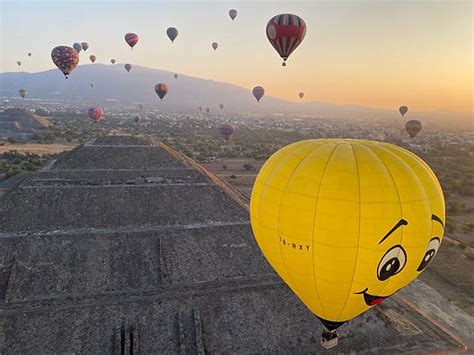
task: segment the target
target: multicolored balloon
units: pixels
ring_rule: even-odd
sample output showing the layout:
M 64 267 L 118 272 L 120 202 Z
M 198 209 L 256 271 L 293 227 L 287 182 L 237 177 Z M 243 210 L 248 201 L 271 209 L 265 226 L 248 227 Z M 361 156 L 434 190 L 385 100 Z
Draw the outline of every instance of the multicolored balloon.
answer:
M 96 60 L 96 56 L 95 55 L 91 55 L 89 58 L 92 63 L 94 63 Z
M 82 50 L 83 49 L 81 43 L 76 42 L 76 43 L 73 44 L 73 48 L 75 49 L 77 53 L 80 53 Z
M 155 91 L 156 93 L 160 98 L 161 101 L 166 95 L 168 91 L 168 87 L 166 84 L 162 83 L 159 83 L 155 85 Z
M 284 61 L 281 65 L 286 66 L 286 61 L 293 51 L 300 45 L 304 38 L 306 33 L 306 26 L 304 21 L 299 16 L 291 14 L 279 14 L 270 19 L 266 27 L 266 34 L 269 41 Z
M 134 33 L 126 33 L 124 37 L 126 42 L 131 48 L 132 49 L 138 43 L 139 39 L 138 35 Z
M 217 42 L 213 42 L 212 45 L 212 47 L 215 51 L 218 47 L 218 43 Z
M 263 97 L 265 93 L 265 89 L 264 88 L 260 86 L 257 86 L 253 88 L 253 94 L 257 101 L 259 102 L 262 97 Z
M 104 110 L 99 106 L 93 106 L 89 108 L 88 113 L 89 117 L 94 121 L 97 122 L 101 120 L 104 115 Z
M 421 131 L 422 127 L 422 123 L 418 120 L 410 120 L 406 122 L 405 127 L 407 132 L 412 139 L 414 137 Z
M 116 60 L 114 59 L 112 59 L 110 60 L 112 64 L 115 64 L 116 62 Z
M 176 39 L 178 35 L 178 31 L 177 29 L 173 27 L 169 27 L 166 32 L 167 34 L 167 35 L 171 41 L 173 43 L 175 39 Z
M 303 99 L 304 95 L 304 92 L 300 92 L 298 95 L 300 99 Z
M 86 42 L 82 42 L 81 45 L 83 50 L 85 51 L 89 48 L 89 44 Z
M 235 9 L 230 9 L 229 11 L 229 15 L 232 20 L 234 20 L 236 18 L 237 14 L 237 10 Z
M 408 107 L 406 106 L 400 106 L 399 109 L 400 114 L 403 116 L 408 112 Z
M 58 46 L 53 49 L 51 53 L 51 57 L 54 63 L 58 68 L 64 75 L 67 80 L 69 74 L 75 69 L 79 62 L 79 56 L 77 52 L 72 47 L 64 46 Z
M 233 134 L 235 130 L 235 128 L 232 124 L 228 123 L 224 123 L 226 124 L 221 125 L 219 129 L 219 132 L 226 141 L 228 141 L 231 137 Z
M 124 65 L 125 70 L 128 72 L 132 69 L 132 65 L 128 63 Z
M 26 90 L 22 89 L 21 88 L 18 92 L 21 97 L 24 98 L 28 95 L 28 92 Z

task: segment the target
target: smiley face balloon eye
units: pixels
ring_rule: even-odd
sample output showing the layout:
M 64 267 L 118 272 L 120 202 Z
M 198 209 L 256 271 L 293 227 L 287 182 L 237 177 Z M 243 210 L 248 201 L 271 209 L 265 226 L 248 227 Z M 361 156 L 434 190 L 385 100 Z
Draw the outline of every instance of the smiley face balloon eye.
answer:
M 406 263 L 406 253 L 403 248 L 399 245 L 397 245 L 388 250 L 382 258 L 379 263 L 377 270 L 377 276 L 380 281 L 383 281 L 400 272 L 404 267 Z
M 425 253 L 422 261 L 417 269 L 417 271 L 421 272 L 422 271 L 428 266 L 433 259 L 437 252 L 440 245 L 440 239 L 436 237 L 430 240 L 426 253 Z

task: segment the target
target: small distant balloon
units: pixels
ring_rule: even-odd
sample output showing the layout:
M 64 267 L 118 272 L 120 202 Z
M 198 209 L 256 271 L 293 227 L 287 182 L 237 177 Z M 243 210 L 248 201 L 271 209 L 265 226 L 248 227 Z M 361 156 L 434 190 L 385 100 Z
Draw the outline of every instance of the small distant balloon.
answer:
M 215 50 L 217 50 L 218 46 L 219 46 L 217 42 L 213 42 L 212 44 L 212 48 Z
M 400 114 L 403 116 L 408 112 L 408 107 L 406 106 L 400 106 L 399 109 Z
M 138 35 L 134 33 L 126 33 L 124 38 L 128 45 L 133 49 L 134 46 L 138 43 L 139 39 Z
M 414 137 L 421 131 L 422 127 L 422 123 L 418 120 L 410 120 L 406 122 L 405 127 L 407 132 L 412 139 Z
M 22 62 L 21 61 L 17 61 L 17 65 L 20 66 L 22 65 Z
M 209 114 L 210 113 L 210 109 L 208 106 L 206 109 L 206 113 Z
M 165 97 L 168 91 L 168 87 L 166 84 L 162 83 L 159 83 L 155 85 L 155 90 L 156 94 L 160 97 L 161 100 Z
M 298 95 L 300 99 L 303 99 L 304 95 L 304 92 L 300 92 Z
M 92 55 L 89 57 L 91 62 L 94 63 L 96 60 L 96 56 L 94 55 Z
M 175 79 L 178 79 L 178 74 L 175 73 L 174 76 Z
M 306 25 L 302 18 L 296 15 L 290 14 L 279 14 L 270 19 L 266 27 L 266 34 L 269 41 L 284 61 L 281 65 L 286 66 L 286 61 L 293 51 L 300 45 L 304 38 L 306 33 Z
M 141 113 L 142 112 L 144 111 L 144 104 L 143 103 L 140 103 L 139 102 L 138 107 Z
M 235 9 L 230 9 L 229 11 L 229 15 L 232 20 L 234 20 L 236 18 L 237 14 L 237 10 Z
M 228 141 L 233 134 L 235 130 L 235 128 L 232 124 L 228 123 L 224 123 L 226 124 L 221 125 L 219 129 L 219 131 L 223 138 L 227 141 Z
M 89 48 L 89 44 L 86 42 L 82 42 L 81 45 L 83 50 L 85 51 Z
M 81 43 L 76 42 L 76 43 L 73 44 L 73 48 L 75 49 L 77 53 L 80 53 L 83 48 L 81 44 Z
M 92 83 L 90 83 L 90 87 L 93 88 L 94 88 L 94 84 Z
M 219 107 L 221 111 L 224 109 L 224 104 L 219 104 Z
M 94 121 L 97 122 L 101 120 L 104 115 L 104 110 L 99 106 L 93 106 L 89 108 L 88 113 L 89 117 Z
M 201 113 L 203 109 L 203 108 L 204 107 L 200 106 L 198 108 Z
M 260 86 L 257 86 L 253 88 L 253 92 L 252 90 L 254 96 L 257 100 L 259 102 L 262 97 L 263 97 L 265 92 L 264 88 Z
M 27 53 L 28 57 L 31 57 L 33 55 L 31 54 L 33 53 L 29 52 Z
M 73 71 L 79 62 L 79 56 L 77 52 L 71 47 L 65 46 L 58 46 L 53 49 L 51 53 L 51 57 L 54 63 L 58 68 L 64 75 L 67 80 L 69 74 Z
M 131 68 L 132 70 L 132 65 L 128 63 L 124 65 L 125 70 L 128 72 L 130 72 Z
M 115 64 L 116 62 L 116 60 L 114 59 L 112 59 L 110 60 L 112 64 Z
M 24 98 L 28 95 L 28 92 L 26 90 L 22 89 L 21 88 L 18 92 L 21 97 Z
M 134 118 L 135 123 L 139 123 L 141 119 L 141 116 L 138 114 L 136 114 Z
M 166 32 L 167 34 L 167 35 L 171 41 L 173 43 L 175 39 L 176 39 L 178 35 L 178 31 L 177 29 L 173 27 L 169 27 Z

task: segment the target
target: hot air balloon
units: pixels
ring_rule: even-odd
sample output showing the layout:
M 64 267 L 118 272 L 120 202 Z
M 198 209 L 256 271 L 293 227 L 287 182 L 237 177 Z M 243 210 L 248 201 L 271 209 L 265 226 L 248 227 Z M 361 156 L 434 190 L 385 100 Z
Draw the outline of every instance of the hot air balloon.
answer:
M 82 47 L 81 43 L 76 42 L 76 43 L 73 44 L 73 48 L 75 49 L 77 53 L 80 53 L 83 48 Z
M 17 65 L 20 66 L 22 65 L 22 62 L 21 61 L 17 61 Z
M 208 106 L 206 109 L 206 113 L 209 114 L 210 113 L 210 109 Z
M 92 83 L 90 83 L 90 87 L 93 88 L 94 88 L 94 84 Z
M 271 265 L 290 288 L 321 321 L 328 330 L 324 332 L 323 346 L 329 335 L 338 337 L 334 329 L 384 300 L 415 279 L 430 263 L 437 252 L 444 234 L 445 209 L 442 189 L 432 170 L 416 155 L 400 147 L 383 142 L 349 139 L 318 139 L 301 141 L 284 147 L 271 156 L 259 172 L 252 192 L 250 206 L 251 225 L 258 245 Z
M 178 79 L 178 74 L 175 73 L 174 76 L 175 79 Z
M 299 16 L 291 14 L 282 14 L 274 16 L 267 24 L 266 29 L 267 38 L 284 61 L 281 65 L 286 66 L 286 61 L 293 51 L 300 45 L 304 38 L 306 33 L 306 26 L 304 21 Z
M 399 109 L 400 114 L 403 116 L 408 112 L 408 107 L 406 106 L 400 106 Z
M 77 52 L 71 47 L 65 46 L 58 46 L 53 49 L 51 53 L 51 57 L 54 63 L 63 73 L 67 79 L 69 74 L 72 72 L 79 62 L 79 56 Z
M 156 94 L 160 97 L 161 100 L 165 97 L 168 91 L 168 88 L 166 84 L 162 83 L 159 83 L 155 85 L 155 90 Z
M 88 43 L 86 42 L 82 42 L 81 45 L 83 50 L 86 51 L 89 47 Z
M 31 57 L 33 55 L 31 54 L 33 53 L 29 52 L 27 53 L 28 57 Z
M 219 104 L 219 107 L 221 111 L 224 109 L 224 104 Z
M 178 35 L 178 31 L 177 29 L 173 27 L 169 27 L 166 32 L 167 34 L 167 35 L 171 41 L 173 43 L 175 39 L 176 39 Z
M 204 107 L 200 106 L 198 108 L 201 113 L 203 109 L 203 108 Z
M 28 95 L 28 92 L 26 90 L 22 89 L 21 88 L 18 92 L 21 97 L 24 98 Z
M 407 132 L 412 139 L 414 137 L 421 131 L 422 127 L 422 123 L 418 120 L 410 120 L 406 122 L 405 127 Z
M 112 64 L 115 64 L 116 62 L 116 60 L 114 59 L 112 59 L 110 60 Z
M 124 38 L 128 45 L 133 49 L 134 46 L 138 43 L 139 39 L 138 35 L 137 35 L 134 33 L 126 33 Z
M 135 123 L 139 123 L 141 119 L 141 116 L 138 114 L 136 114 L 134 118 Z
M 224 123 L 226 124 L 221 125 L 219 129 L 219 131 L 223 138 L 227 141 L 228 141 L 233 134 L 235 129 L 233 125 L 229 123 Z
M 138 107 L 141 113 L 142 112 L 144 111 L 144 104 L 143 103 L 140 103 L 139 102 Z
M 253 93 L 254 97 L 257 99 L 258 103 L 262 97 L 263 97 L 265 92 L 264 88 L 260 86 L 257 86 L 253 88 Z
M 104 115 L 104 111 L 101 107 L 97 106 L 93 106 L 89 108 L 88 113 L 89 116 L 93 121 L 97 122 L 101 120 Z
M 304 92 L 300 92 L 298 95 L 300 99 L 303 99 L 304 95 Z
M 229 11 L 229 15 L 232 20 L 234 20 L 236 18 L 237 14 L 237 10 L 235 9 L 230 9 Z
M 132 65 L 128 63 L 124 65 L 125 70 L 128 72 L 131 70 L 132 66 Z
M 90 57 L 89 57 L 91 62 L 94 63 L 96 60 L 96 56 L 94 55 L 90 55 Z
M 212 47 L 215 51 L 218 47 L 218 43 L 217 42 L 213 42 L 212 45 Z

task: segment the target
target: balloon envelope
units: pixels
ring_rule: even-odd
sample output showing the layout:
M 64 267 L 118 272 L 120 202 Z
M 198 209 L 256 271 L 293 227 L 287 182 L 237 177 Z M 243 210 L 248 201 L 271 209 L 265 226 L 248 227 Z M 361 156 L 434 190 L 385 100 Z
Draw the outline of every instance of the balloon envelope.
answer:
M 91 62 L 94 63 L 96 60 L 96 56 L 94 55 L 92 55 L 89 57 Z
M 221 111 L 224 109 L 224 104 L 219 104 L 219 107 Z
M 283 65 L 294 50 L 300 45 L 304 38 L 306 33 L 306 25 L 302 18 L 296 15 L 290 14 L 279 14 L 270 19 L 266 27 L 266 34 L 269 41 L 284 61 Z
M 159 83 L 155 85 L 155 90 L 156 94 L 160 97 L 161 100 L 165 97 L 168 91 L 168 88 L 166 84 L 162 83 Z
M 298 95 L 301 100 L 304 96 L 304 92 L 300 92 Z
M 77 53 L 81 52 L 82 48 L 83 50 L 81 43 L 76 42 L 76 43 L 73 44 L 73 48 L 75 49 Z
M 89 47 L 88 43 L 86 42 L 82 42 L 81 45 L 83 50 L 86 51 Z
M 218 43 L 217 42 L 213 42 L 212 45 L 212 47 L 215 51 L 218 47 Z
M 252 90 L 254 96 L 257 100 L 259 102 L 262 97 L 263 97 L 265 92 L 264 88 L 260 86 L 257 86 L 253 88 L 253 92 Z
M 124 37 L 127 44 L 133 49 L 134 46 L 138 43 L 139 39 L 138 35 L 134 33 L 126 33 Z
M 22 89 L 21 88 L 18 92 L 21 97 L 24 98 L 28 95 L 28 92 L 26 90 Z
M 237 10 L 236 9 L 232 9 L 230 10 L 229 11 L 229 15 L 232 20 L 234 20 L 236 18 L 237 14 Z
M 30 58 L 32 55 L 32 53 L 29 52 L 28 55 Z
M 406 106 L 400 106 L 399 109 L 400 114 L 403 116 L 408 112 L 408 107 Z
M 89 117 L 94 121 L 97 122 L 101 120 L 104 115 L 104 110 L 99 106 L 93 106 L 89 108 L 88 113 Z
M 178 78 L 178 74 L 175 73 L 174 76 L 175 80 L 176 79 Z
M 124 65 L 125 70 L 128 72 L 131 70 L 132 66 L 132 65 L 128 63 Z
M 177 29 L 173 27 L 169 27 L 166 32 L 167 32 L 167 35 L 171 41 L 173 43 L 175 39 L 176 39 L 178 35 L 178 31 Z
M 17 65 L 20 66 L 22 65 L 22 62 L 21 61 L 17 61 Z
M 63 73 L 67 79 L 69 74 L 73 71 L 79 62 L 79 56 L 77 52 L 72 47 L 64 46 L 58 46 L 53 49 L 51 53 L 51 57 L 54 63 Z
M 115 59 L 111 59 L 111 63 L 114 64 L 116 63 L 116 60 Z
M 260 170 L 253 188 L 250 205 L 251 224 L 257 243 L 270 264 L 291 289 L 328 329 L 334 329 L 384 300 L 418 277 L 433 259 L 440 245 L 444 233 L 445 209 L 442 189 L 432 170 L 419 157 L 404 149 L 388 143 L 350 139 L 317 139 L 297 142 L 283 148 L 270 157 Z
M 221 125 L 219 129 L 219 131 L 223 138 L 227 141 L 228 141 L 233 134 L 235 130 L 234 126 L 233 125 L 229 123 L 224 123 L 226 124 Z
M 407 132 L 412 139 L 414 137 L 421 131 L 422 127 L 422 123 L 418 120 L 410 120 L 406 122 L 405 127 Z

